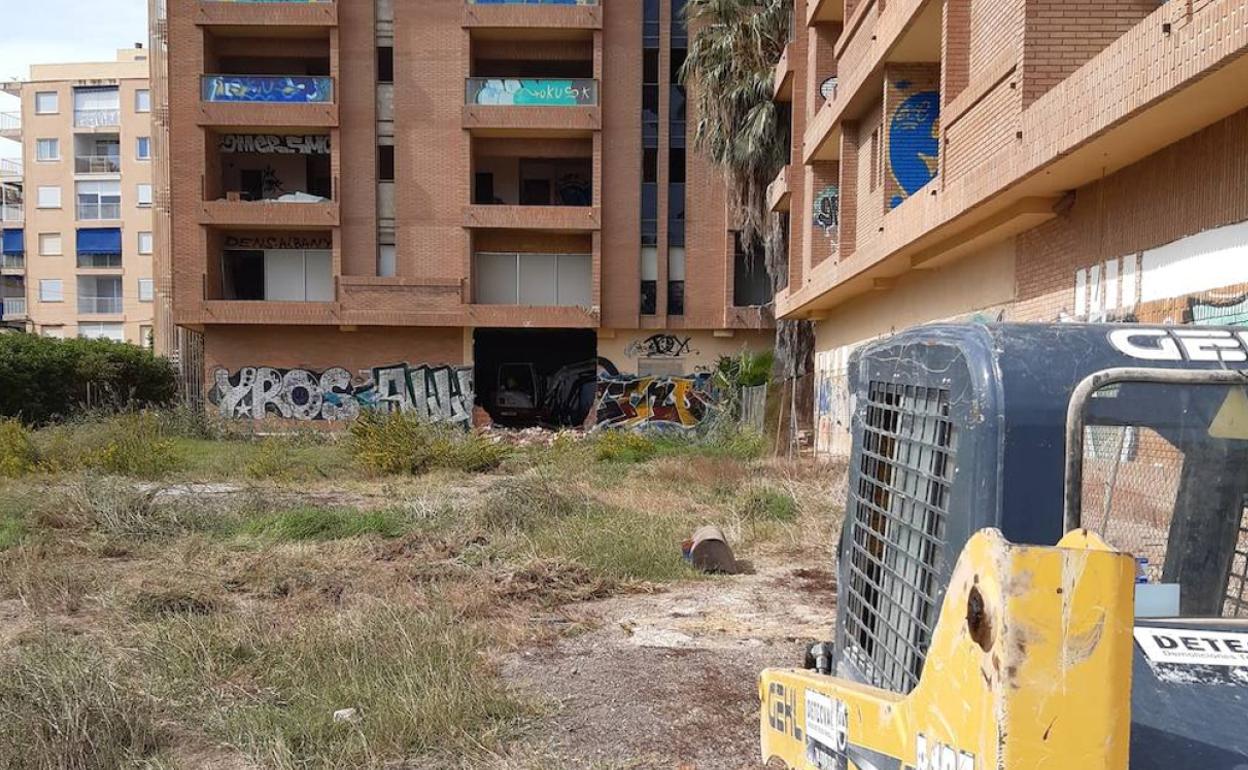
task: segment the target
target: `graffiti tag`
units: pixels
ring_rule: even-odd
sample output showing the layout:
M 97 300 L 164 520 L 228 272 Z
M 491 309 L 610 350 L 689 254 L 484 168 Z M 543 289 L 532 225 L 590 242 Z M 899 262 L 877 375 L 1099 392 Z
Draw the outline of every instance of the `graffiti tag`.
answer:
M 224 236 L 224 248 L 228 250 L 324 250 L 332 248 L 332 236 L 328 234 L 311 236 Z
M 940 97 L 937 91 L 929 90 L 915 93 L 904 100 L 893 114 L 889 126 L 889 164 L 891 172 L 901 192 L 893 196 L 889 203 L 890 208 L 895 208 L 931 181 L 935 176 L 938 162 Z M 906 85 L 898 82 L 899 89 Z
M 330 154 L 330 137 L 326 135 L 283 135 L 245 134 L 225 134 L 219 138 L 219 150 L 226 154 L 240 153 L 326 155 Z
M 717 410 L 717 404 L 709 389 L 709 376 L 702 375 L 692 378 L 654 377 L 604 377 L 599 379 L 595 420 L 598 428 L 672 427 L 683 429 L 692 429 Z
M 272 76 L 217 75 L 206 77 L 203 82 L 203 100 L 211 102 L 260 102 L 283 103 L 324 103 L 332 101 L 333 80 L 329 77 L 319 76 Z
M 826 236 L 835 240 L 838 234 L 839 216 L 839 188 L 835 185 L 828 185 L 815 196 L 813 204 L 813 223 L 816 228 L 821 228 Z
M 335 421 L 355 419 L 365 409 L 412 413 L 432 421 L 470 425 L 474 396 L 472 368 L 397 364 L 368 369 L 357 380 L 344 368 L 338 367 L 319 372 L 302 369 L 280 369 L 269 367 L 244 367 L 232 374 L 224 368 L 217 368 L 209 398 L 225 418 L 262 419 L 272 416 L 307 421 Z
M 574 106 L 595 104 L 597 100 L 596 88 L 593 81 L 579 80 L 503 79 L 485 79 L 477 82 L 477 90 L 472 95 L 472 103 L 483 105 L 517 105 Z
M 647 338 L 633 341 L 625 350 L 625 355 L 630 358 L 654 358 L 677 357 L 688 355 L 696 355 L 698 351 L 690 349 L 691 337 L 680 338 L 670 334 L 656 334 Z

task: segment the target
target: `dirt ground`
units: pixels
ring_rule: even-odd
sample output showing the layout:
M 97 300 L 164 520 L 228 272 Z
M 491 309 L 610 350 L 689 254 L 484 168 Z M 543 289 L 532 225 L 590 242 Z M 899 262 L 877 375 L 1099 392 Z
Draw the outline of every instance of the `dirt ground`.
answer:
M 810 641 L 829 638 L 835 607 L 835 581 L 831 571 L 831 554 L 810 553 L 797 561 L 771 557 L 754 566 L 753 573 L 679 584 L 660 594 L 621 596 L 566 608 L 567 621 L 590 625 L 590 631 L 510 656 L 503 665 L 504 676 L 514 685 L 536 696 L 550 710 L 528 739 L 504 762 L 505 766 L 583 768 L 598 770 L 740 770 L 759 767 L 757 678 L 765 667 L 799 666 Z

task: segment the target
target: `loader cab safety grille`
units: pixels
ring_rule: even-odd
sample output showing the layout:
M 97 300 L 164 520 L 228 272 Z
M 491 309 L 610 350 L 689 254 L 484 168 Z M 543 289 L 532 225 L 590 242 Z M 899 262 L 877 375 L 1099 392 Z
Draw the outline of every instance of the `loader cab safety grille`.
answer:
M 853 661 L 872 684 L 905 695 L 917 685 L 936 619 L 938 593 L 937 556 L 943 549 L 957 437 L 950 415 L 948 390 L 872 381 L 864 407 L 859 468 L 850 492 L 852 531 L 844 557 L 850 561 L 841 644 L 847 658 Z

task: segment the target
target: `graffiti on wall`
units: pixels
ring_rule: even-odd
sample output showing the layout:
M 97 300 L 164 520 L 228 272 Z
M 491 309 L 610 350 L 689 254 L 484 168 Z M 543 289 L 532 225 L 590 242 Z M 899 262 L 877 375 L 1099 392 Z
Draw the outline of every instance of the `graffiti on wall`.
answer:
M 326 103 L 332 101 L 333 80 L 328 76 L 283 76 L 213 75 L 204 77 L 202 88 L 203 101 L 214 102 L 314 103 Z
M 693 377 L 600 377 L 595 408 L 595 420 L 597 428 L 674 428 L 685 430 L 696 427 L 717 409 L 716 400 L 710 390 L 710 376 L 701 375 Z
M 820 454 L 848 454 L 849 430 L 851 407 L 850 389 L 847 374 L 847 367 L 850 354 L 855 346 L 846 346 L 815 353 L 815 434 L 816 452 Z
M 1197 325 L 1232 326 L 1248 326 L 1248 295 L 1241 294 L 1228 299 L 1218 299 L 1206 297 L 1189 297 L 1187 322 Z
M 330 154 L 330 137 L 326 135 L 282 135 L 260 134 L 224 134 L 219 139 L 219 149 L 224 154 L 244 153 L 267 154 L 283 154 L 326 155 Z
M 346 369 L 338 367 L 319 372 L 303 369 L 280 369 L 268 367 L 244 367 L 233 373 L 223 368 L 216 369 L 209 399 L 225 418 L 261 419 L 277 417 L 308 421 L 336 421 L 353 419 L 366 409 L 412 413 L 434 421 L 470 425 L 474 398 L 472 368 L 396 364 L 366 370 L 356 379 Z
M 889 208 L 895 208 L 931 181 L 938 170 L 940 96 L 937 90 L 924 90 L 913 94 L 904 99 L 892 115 L 889 124 L 888 150 L 890 171 L 900 191 L 889 200 Z M 900 90 L 907 90 L 910 84 L 906 81 L 899 81 L 895 86 Z
M 839 188 L 835 185 L 828 185 L 815 195 L 813 203 L 813 223 L 816 228 L 821 229 L 826 236 L 835 241 L 838 235 L 839 217 Z
M 224 239 L 224 248 L 231 250 L 325 250 L 332 249 L 332 237 L 329 233 L 321 235 L 297 236 L 275 235 L 271 236 L 227 235 Z
M 642 339 L 635 340 L 625 349 L 625 355 L 630 358 L 672 358 L 690 355 L 697 355 L 699 351 L 691 349 L 691 337 L 682 338 L 671 334 L 661 333 Z
M 595 81 L 572 79 L 565 80 L 551 79 L 511 79 L 483 78 L 470 81 L 470 102 L 480 105 L 533 106 L 565 106 L 592 105 L 597 103 L 597 93 Z
M 822 98 L 826 101 L 830 101 L 835 98 L 838 88 L 838 79 L 836 75 L 825 79 L 820 86 L 820 93 Z

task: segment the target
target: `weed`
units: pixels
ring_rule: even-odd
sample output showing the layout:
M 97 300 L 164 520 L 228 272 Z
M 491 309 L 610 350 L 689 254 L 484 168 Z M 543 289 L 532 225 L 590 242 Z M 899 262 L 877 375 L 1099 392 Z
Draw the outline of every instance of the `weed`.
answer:
M 31 432 L 17 419 L 0 419 L 0 478 L 15 478 L 26 474 L 34 470 L 39 460 L 32 438 Z
M 158 690 L 200 716 L 209 732 L 241 748 L 258 762 L 285 767 L 373 767 L 431 752 L 475 750 L 496 742 L 497 735 L 524 712 L 493 675 L 483 655 L 487 640 L 481 630 L 444 611 L 420 611 L 378 602 L 332 616 L 307 617 L 287 626 L 213 616 L 177 618 L 158 624 L 144 650 Z M 358 721 L 334 722 L 335 710 L 355 708 Z
M 245 464 L 243 469 L 246 476 L 253 479 L 262 480 L 277 480 L 286 479 L 291 476 L 294 454 L 292 447 L 286 440 L 275 437 L 269 437 L 262 440 L 250 460 Z
M 352 424 L 350 431 L 349 450 L 358 463 L 369 472 L 380 474 L 419 474 L 434 468 L 445 468 L 470 472 L 478 472 L 496 468 L 509 453 L 507 448 L 477 434 L 465 433 L 450 425 L 431 423 L 409 413 L 395 412 L 366 411 Z
M 0 517 L 0 551 L 4 551 L 17 545 L 23 540 L 27 533 L 24 521 L 13 514 L 3 513 Z
M 487 530 L 524 530 L 550 522 L 557 522 L 585 509 L 589 504 L 588 499 L 576 493 L 567 482 L 556 482 L 543 473 L 535 472 L 520 477 L 502 480 L 495 484 L 477 511 L 477 521 Z
M 410 523 L 400 511 L 384 510 L 362 512 L 350 509 L 303 507 L 260 515 L 246 522 L 241 529 L 244 533 L 277 541 L 325 541 L 372 535 L 388 538 L 396 537 L 404 532 Z
M 164 588 L 162 589 L 141 591 L 134 599 L 133 608 L 140 617 L 149 620 L 181 615 L 209 615 L 219 610 L 219 600 L 203 592 L 181 588 Z
M 81 642 L 65 637 L 44 637 L 23 648 L 0 668 L 0 765 L 7 768 L 68 768 L 77 770 L 124 767 L 154 752 L 158 741 L 152 706 L 147 698 L 126 686 L 127 674 L 94 643 Z
M 606 430 L 598 435 L 595 444 L 595 456 L 598 461 L 629 463 L 643 462 L 655 456 L 658 451 L 658 447 L 653 439 L 641 433 L 625 430 Z
M 798 515 L 798 504 L 791 494 L 785 491 L 764 485 L 754 485 L 745 490 L 739 501 L 739 511 L 746 520 L 757 521 L 794 522 Z
M 183 464 L 174 442 L 165 435 L 161 419 L 154 413 L 141 412 L 88 417 L 39 431 L 36 444 L 41 464 L 47 469 L 53 471 L 93 470 L 144 478 L 160 478 Z

